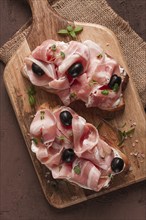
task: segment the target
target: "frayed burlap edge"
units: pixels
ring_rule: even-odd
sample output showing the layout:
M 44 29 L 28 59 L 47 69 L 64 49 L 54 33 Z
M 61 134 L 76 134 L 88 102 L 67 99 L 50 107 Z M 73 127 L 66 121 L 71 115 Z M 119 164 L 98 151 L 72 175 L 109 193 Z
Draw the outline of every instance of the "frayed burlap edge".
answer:
M 4 64 L 8 64 L 7 63 L 11 58 L 12 56 L 17 50 L 21 44 L 27 36 L 29 34 L 31 27 L 32 19 L 30 19 L 27 23 L 22 26 L 22 28 L 21 28 L 14 34 L 10 40 L 3 45 L 0 49 L 0 60 L 2 60 Z

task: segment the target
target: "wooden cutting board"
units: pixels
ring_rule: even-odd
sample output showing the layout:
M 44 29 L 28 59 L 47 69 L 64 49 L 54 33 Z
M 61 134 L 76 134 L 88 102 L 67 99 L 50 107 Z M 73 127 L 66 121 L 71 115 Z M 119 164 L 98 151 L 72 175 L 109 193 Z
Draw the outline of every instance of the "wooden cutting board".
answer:
M 119 44 L 114 34 L 108 28 L 98 25 L 75 22 L 69 22 L 53 12 L 48 4 L 47 0 L 29 0 L 33 16 L 33 23 L 31 31 L 27 40 L 25 40 L 7 65 L 4 72 L 4 81 L 19 124 L 23 135 L 35 169 L 44 193 L 49 203 L 55 207 L 62 208 L 84 201 L 127 186 L 146 179 L 146 166 L 144 157 L 146 154 L 146 149 L 145 145 L 146 141 L 145 136 L 145 114 L 138 95 L 132 80 L 130 77 L 128 85 L 124 95 L 126 103 L 125 111 L 122 113 L 115 114 L 114 120 L 110 120 L 110 124 L 122 130 L 129 130 L 134 122 L 135 126 L 133 137 L 129 138 L 125 141 L 125 146 L 120 149 L 128 156 L 131 166 L 130 172 L 116 176 L 111 183 L 109 188 L 102 190 L 97 193 L 89 190 L 85 190 L 79 187 L 62 180 L 53 180 L 49 171 L 42 165 L 38 161 L 30 149 L 29 127 L 32 120 L 32 116 L 35 112 L 38 106 L 47 101 L 49 102 L 50 107 L 54 107 L 57 105 L 61 104 L 59 98 L 55 95 L 47 93 L 36 87 L 37 92 L 36 97 L 37 102 L 35 110 L 29 106 L 27 91 L 31 84 L 22 76 L 20 71 L 23 65 L 23 61 L 26 56 L 30 54 L 30 51 L 45 40 L 51 38 L 51 39 L 67 41 L 72 40 L 68 37 L 62 37 L 57 34 L 57 30 L 64 28 L 69 24 L 83 26 L 83 32 L 78 36 L 77 40 L 82 41 L 89 39 L 92 40 L 101 45 L 105 52 L 115 58 L 125 69 L 128 73 L 131 76 L 126 63 L 120 49 Z M 96 109 L 86 109 L 83 103 L 78 102 L 72 104 L 71 107 L 80 115 L 86 118 L 87 121 L 97 125 L 101 120 L 97 114 Z M 103 122 L 100 128 L 100 134 L 110 141 L 112 144 L 118 143 L 117 136 L 113 128 L 108 124 Z M 122 128 L 121 128 L 124 124 L 126 125 Z

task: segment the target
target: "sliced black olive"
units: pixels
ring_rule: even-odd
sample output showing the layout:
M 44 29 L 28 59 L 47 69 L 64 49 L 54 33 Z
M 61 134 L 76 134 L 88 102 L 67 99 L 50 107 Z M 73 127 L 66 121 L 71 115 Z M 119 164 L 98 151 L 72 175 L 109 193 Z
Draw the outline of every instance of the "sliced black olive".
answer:
M 111 169 L 112 169 L 114 173 L 118 173 L 123 170 L 124 164 L 124 162 L 121 158 L 117 157 L 116 157 L 112 160 L 111 165 Z
M 69 148 L 70 149 L 65 149 L 63 152 L 62 156 L 62 160 L 67 163 L 69 163 L 73 161 L 75 157 L 75 153 L 74 153 L 73 149 Z
M 76 63 L 74 63 L 68 70 L 68 74 L 69 74 L 74 78 L 82 74 L 83 72 L 83 67 L 82 63 L 78 62 Z
M 108 85 L 109 87 L 109 88 L 113 89 L 115 84 L 118 84 L 120 87 L 121 81 L 121 77 L 120 77 L 115 74 L 113 75 L 112 76 Z
M 62 111 L 60 114 L 60 119 L 63 125 L 68 126 L 70 126 L 72 123 L 72 116 L 70 112 L 68 111 Z
M 37 76 L 41 76 L 45 74 L 45 73 L 37 64 L 33 63 L 32 66 L 32 70 Z

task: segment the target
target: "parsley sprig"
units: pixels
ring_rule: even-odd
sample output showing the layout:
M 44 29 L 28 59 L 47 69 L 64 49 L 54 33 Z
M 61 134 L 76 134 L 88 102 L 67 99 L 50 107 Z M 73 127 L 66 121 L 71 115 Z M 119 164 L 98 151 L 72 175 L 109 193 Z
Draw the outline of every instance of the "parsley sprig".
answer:
M 135 128 L 131 128 L 133 129 L 129 129 L 128 131 L 123 130 L 125 131 L 122 131 L 118 129 L 119 141 L 118 146 L 121 146 L 127 137 L 128 137 L 134 132 Z
M 74 39 L 75 39 L 77 34 L 79 34 L 82 30 L 83 32 L 83 27 L 82 26 L 78 26 L 74 27 L 70 25 L 69 25 L 65 28 L 67 29 L 60 29 L 58 32 L 58 34 L 63 35 L 68 35 L 72 37 Z

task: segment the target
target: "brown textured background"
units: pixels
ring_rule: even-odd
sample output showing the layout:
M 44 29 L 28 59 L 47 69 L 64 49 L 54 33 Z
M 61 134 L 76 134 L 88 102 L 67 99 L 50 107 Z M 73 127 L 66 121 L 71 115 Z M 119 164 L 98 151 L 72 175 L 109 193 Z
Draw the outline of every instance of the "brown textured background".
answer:
M 2 77 L 3 68 L 2 64 L 0 67 L 1 97 L 0 108 L 1 124 L 0 128 L 1 158 L 1 175 L 0 173 L 1 181 L 1 206 L 0 219 L 5 220 L 70 220 L 74 219 L 78 220 L 82 219 L 87 220 L 87 219 L 114 220 L 144 220 L 146 217 L 145 207 L 146 209 L 146 193 L 145 182 L 140 183 L 119 191 L 83 203 L 63 210 L 57 210 L 49 206 L 43 195 L 26 148 L 19 128 L 6 91 L 3 84 Z M 0 10 L 1 8 L 0 17 L 1 15 L 0 24 L 1 38 L 0 47 L 4 43 L 28 20 L 31 15 L 30 9 L 25 0 L 0 0 Z M 146 41 L 146 21 L 145 16 L 146 4 L 146 0 L 108 0 L 108 2 L 117 13 L 130 23 L 131 27 Z

